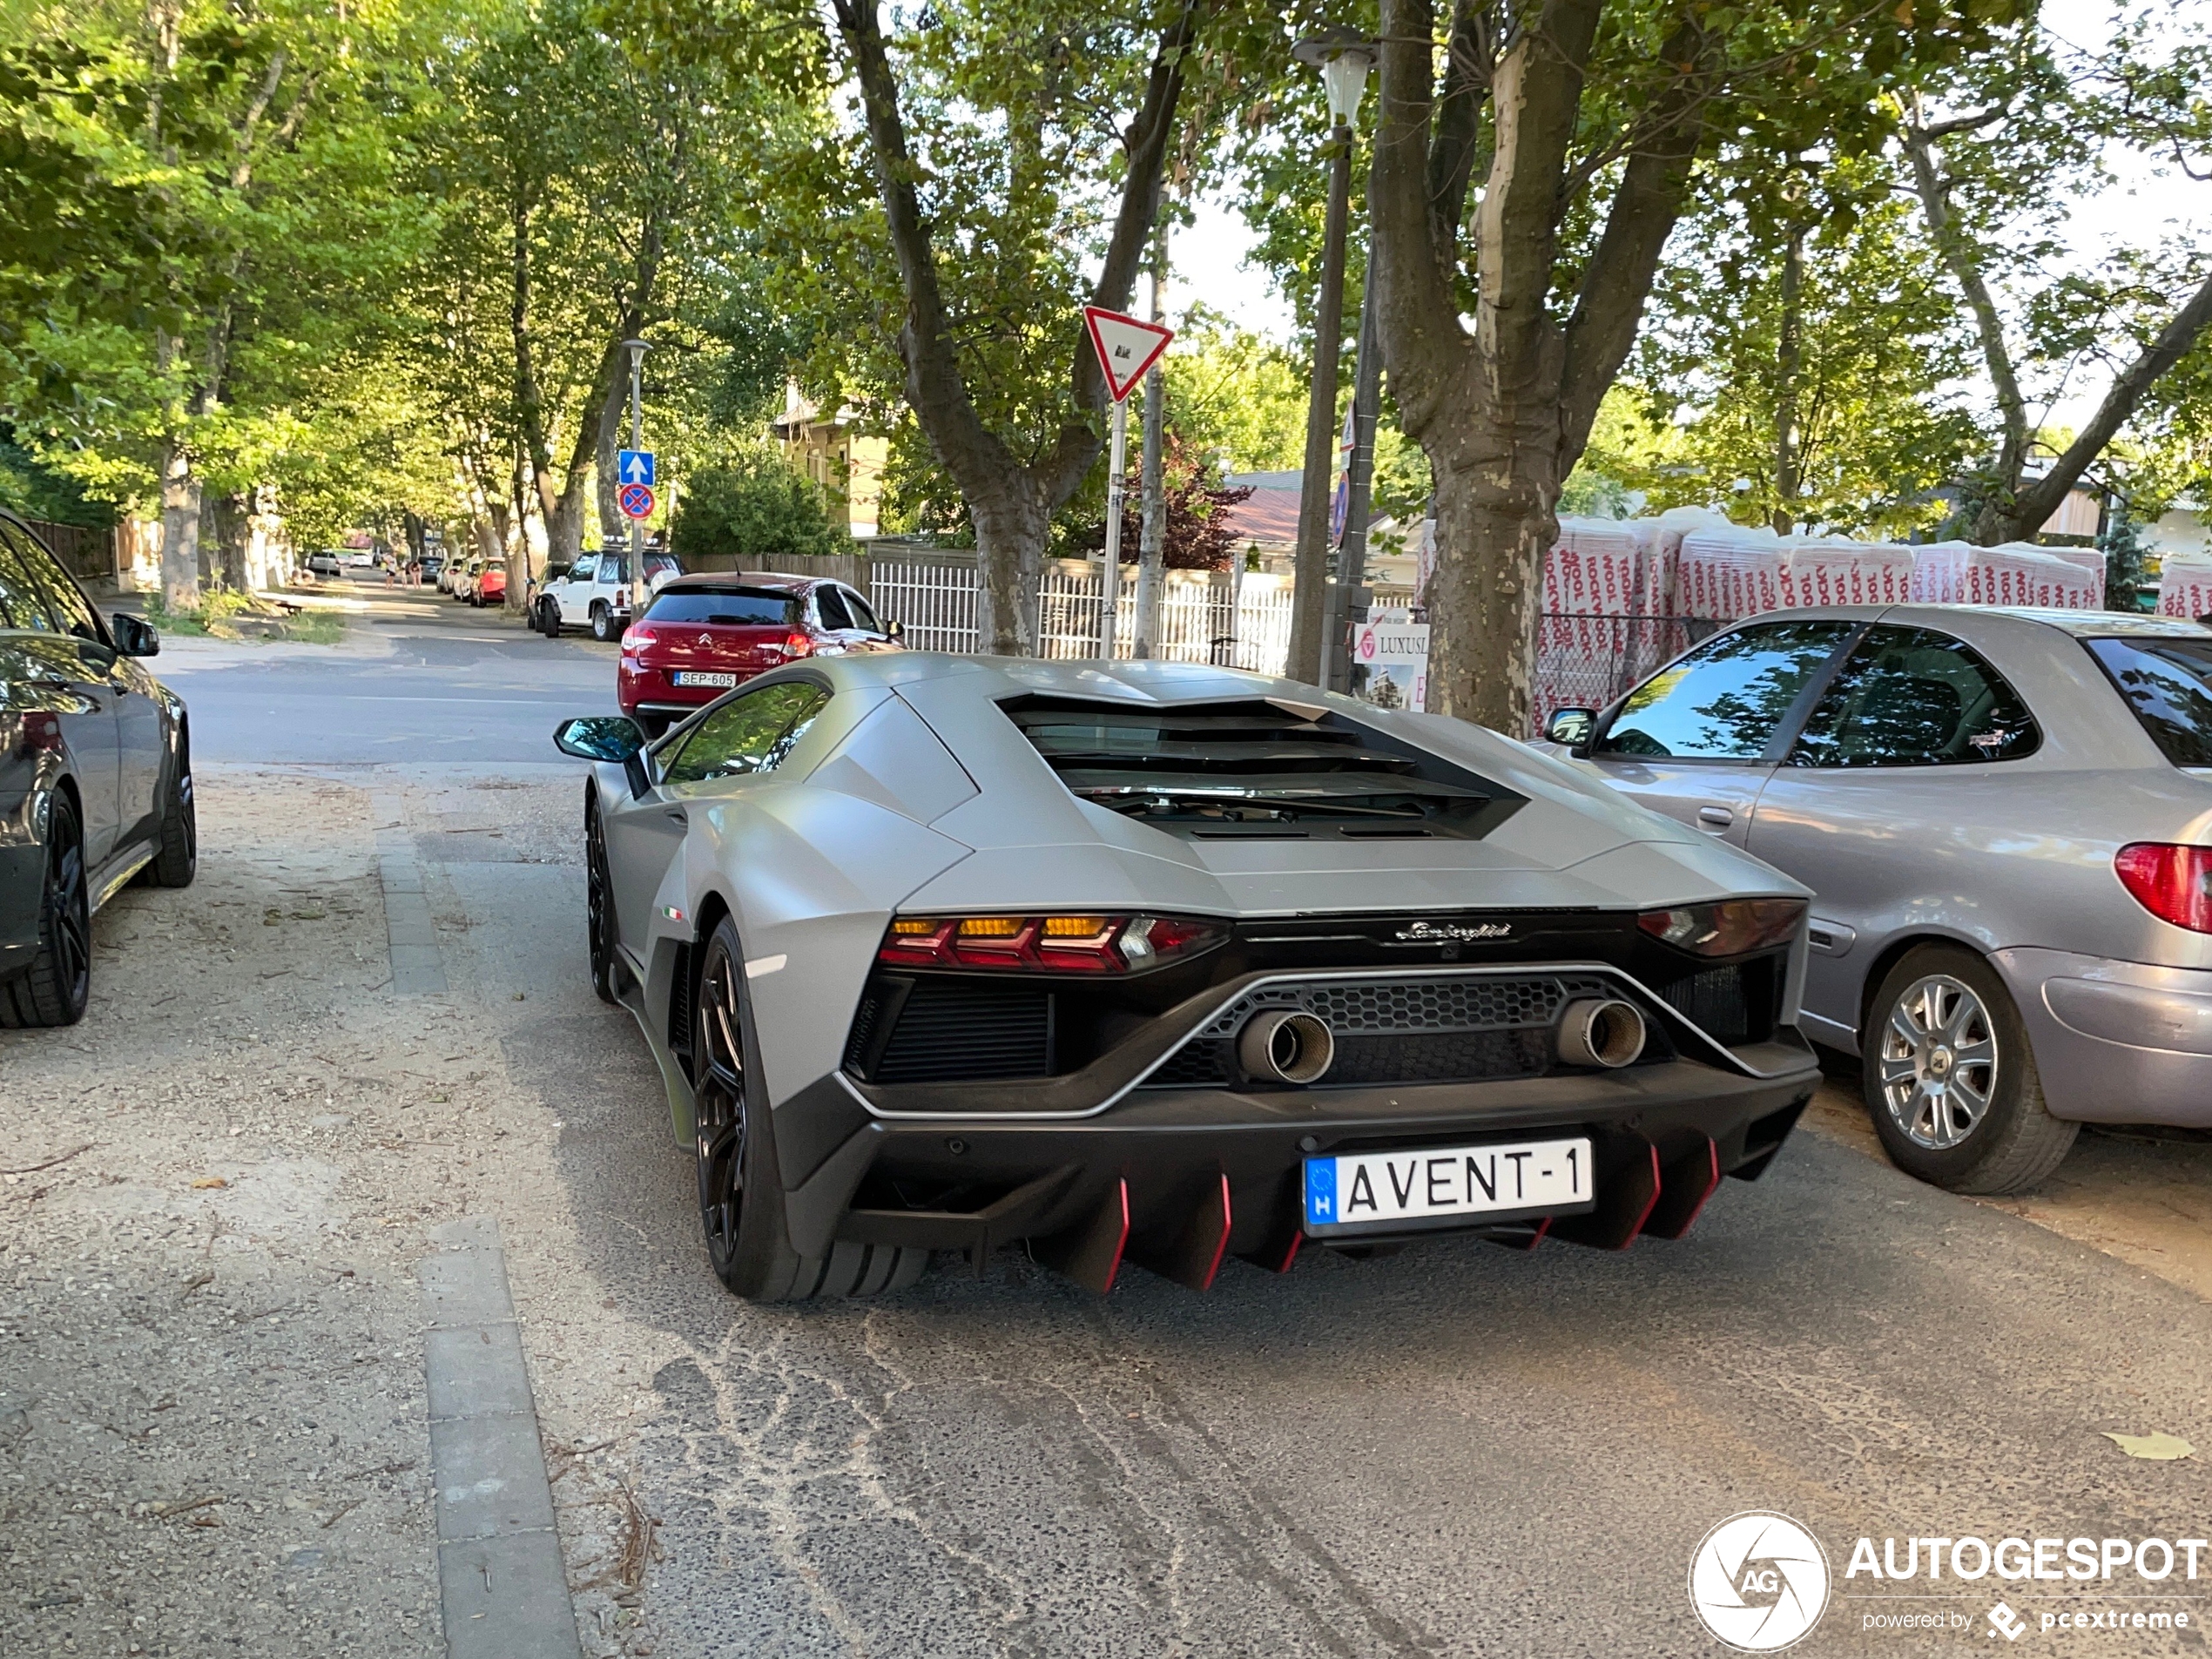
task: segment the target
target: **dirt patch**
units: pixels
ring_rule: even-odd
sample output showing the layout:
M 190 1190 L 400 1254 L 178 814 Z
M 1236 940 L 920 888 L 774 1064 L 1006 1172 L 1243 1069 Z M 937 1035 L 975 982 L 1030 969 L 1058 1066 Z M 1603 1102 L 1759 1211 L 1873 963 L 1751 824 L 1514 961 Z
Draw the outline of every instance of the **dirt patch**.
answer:
M 1976 1199 L 2114 1257 L 2212 1300 L 2212 1137 L 2191 1130 L 2086 1125 L 2060 1167 L 2033 1191 L 2011 1197 Z M 1805 1128 L 1886 1162 L 1861 1096 L 1859 1070 L 1851 1062 L 1823 1053 L 1824 1082 L 1804 1119 Z

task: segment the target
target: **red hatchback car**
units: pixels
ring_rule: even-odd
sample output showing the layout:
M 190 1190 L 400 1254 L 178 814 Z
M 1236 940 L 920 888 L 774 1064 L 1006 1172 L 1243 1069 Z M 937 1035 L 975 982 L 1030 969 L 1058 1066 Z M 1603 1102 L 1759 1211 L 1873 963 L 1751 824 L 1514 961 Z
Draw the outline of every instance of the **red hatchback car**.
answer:
M 619 706 L 652 736 L 752 677 L 799 658 L 900 649 L 900 625 L 881 624 L 866 599 L 849 586 L 832 580 L 766 573 L 703 573 L 673 577 L 658 591 L 644 614 L 623 633 L 617 686 Z

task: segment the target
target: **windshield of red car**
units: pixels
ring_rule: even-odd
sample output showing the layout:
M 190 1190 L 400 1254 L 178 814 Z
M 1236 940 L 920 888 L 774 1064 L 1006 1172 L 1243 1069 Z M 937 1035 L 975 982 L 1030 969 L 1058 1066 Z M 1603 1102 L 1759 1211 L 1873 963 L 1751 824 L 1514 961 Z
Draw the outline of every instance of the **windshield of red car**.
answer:
M 796 596 L 777 590 L 717 586 L 663 590 L 645 611 L 645 620 L 664 623 L 692 623 L 793 628 L 800 626 L 800 601 Z
M 2092 639 L 2087 643 L 2133 710 L 2140 723 L 2173 765 L 2188 767 L 2212 767 L 2212 637 L 2201 641 L 2182 637 L 2139 637 Z

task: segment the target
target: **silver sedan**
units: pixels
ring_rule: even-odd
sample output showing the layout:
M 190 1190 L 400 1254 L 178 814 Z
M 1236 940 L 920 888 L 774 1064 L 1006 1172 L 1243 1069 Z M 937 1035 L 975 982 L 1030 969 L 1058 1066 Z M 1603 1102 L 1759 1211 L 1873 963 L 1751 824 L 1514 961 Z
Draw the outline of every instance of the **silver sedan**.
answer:
M 2029 1187 L 2059 1164 L 2083 1121 L 2212 1126 L 2212 630 L 2177 619 L 2094 613 L 1908 605 L 1811 609 L 1754 617 L 1707 640 L 1603 711 L 1560 710 L 1545 738 L 1626 795 L 1762 858 L 1817 891 L 1800 1025 L 1817 1042 L 1861 1055 L 1869 1109 L 1886 1148 L 1904 1170 L 1952 1190 L 1995 1193 Z

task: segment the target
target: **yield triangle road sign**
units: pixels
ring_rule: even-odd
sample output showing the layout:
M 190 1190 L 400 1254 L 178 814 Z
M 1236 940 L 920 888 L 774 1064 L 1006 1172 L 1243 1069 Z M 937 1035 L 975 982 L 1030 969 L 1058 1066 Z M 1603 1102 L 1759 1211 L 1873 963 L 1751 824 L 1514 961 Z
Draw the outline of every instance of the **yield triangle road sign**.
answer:
M 1084 321 L 1106 376 L 1112 401 L 1123 402 L 1173 338 L 1173 332 L 1160 325 L 1096 307 L 1084 307 Z

